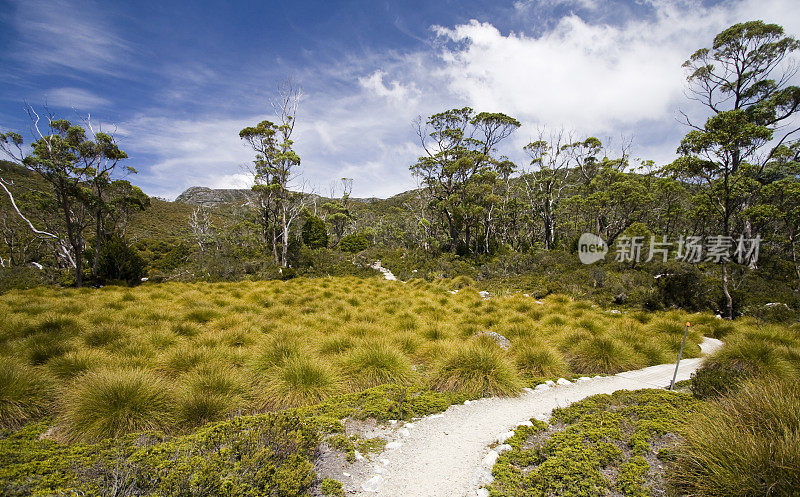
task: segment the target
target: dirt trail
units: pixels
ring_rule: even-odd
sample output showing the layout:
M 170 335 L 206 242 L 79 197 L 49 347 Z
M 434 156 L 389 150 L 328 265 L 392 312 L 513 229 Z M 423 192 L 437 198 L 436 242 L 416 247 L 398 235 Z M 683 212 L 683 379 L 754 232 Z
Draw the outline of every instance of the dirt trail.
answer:
M 586 378 L 569 384 L 565 383 L 527 391 L 523 395 L 512 398 L 488 398 L 453 406 L 442 414 L 430 416 L 402 426 L 398 426 L 384 452 L 372 458 L 374 471 L 354 475 L 344 483 L 349 495 L 400 497 L 456 497 L 489 495 L 481 486 L 487 482 L 497 453 L 488 447 L 511 430 L 531 418 L 548 419 L 552 408 L 563 407 L 592 395 L 617 391 L 664 387 L 669 385 L 674 369 L 674 364 L 665 364 L 605 377 Z M 685 380 L 699 367 L 703 358 L 681 360 L 677 381 Z M 701 346 L 705 355 L 713 351 L 723 344 L 718 340 L 705 338 Z

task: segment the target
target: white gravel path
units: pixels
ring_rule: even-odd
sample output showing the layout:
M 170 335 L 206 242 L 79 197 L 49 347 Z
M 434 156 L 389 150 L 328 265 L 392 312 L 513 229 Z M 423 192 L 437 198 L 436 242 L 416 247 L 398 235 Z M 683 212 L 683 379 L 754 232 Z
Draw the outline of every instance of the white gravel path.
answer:
M 617 391 L 664 387 L 669 385 L 674 371 L 674 364 L 665 364 L 605 377 L 586 378 L 572 383 L 560 380 L 558 385 L 537 388 L 515 398 L 488 398 L 452 406 L 444 413 L 423 418 L 398 429 L 385 451 L 372 459 L 381 462 L 379 473 L 368 475 L 360 483 L 361 490 L 352 495 L 398 497 L 458 497 L 488 495 L 481 487 L 488 480 L 497 452 L 489 449 L 490 445 L 508 436 L 508 432 L 531 418 L 548 419 L 553 408 L 563 407 L 592 395 Z M 689 379 L 691 373 L 699 367 L 703 358 L 681 360 L 677 381 Z M 705 338 L 700 347 L 707 354 L 723 345 L 719 340 Z
M 382 267 L 380 260 L 377 260 L 371 267 L 376 270 L 380 271 L 383 275 L 386 280 L 397 281 L 397 279 L 389 269 Z

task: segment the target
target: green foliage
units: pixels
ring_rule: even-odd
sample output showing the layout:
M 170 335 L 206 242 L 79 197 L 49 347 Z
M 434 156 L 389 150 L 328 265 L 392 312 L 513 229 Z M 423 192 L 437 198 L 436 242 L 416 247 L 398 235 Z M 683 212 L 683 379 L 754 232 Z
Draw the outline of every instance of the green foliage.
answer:
M 679 493 L 712 496 L 793 495 L 800 486 L 800 389 L 795 379 L 764 377 L 745 384 L 737 393 L 714 402 L 688 419 L 680 431 L 685 439 L 675 452 L 675 459 L 670 476 L 671 482 Z
M 325 248 L 328 244 L 328 238 L 327 229 L 324 221 L 318 217 L 314 216 L 309 216 L 306 220 L 302 228 L 302 239 L 304 244 L 311 249 Z
M 131 246 L 120 236 L 112 236 L 101 245 L 98 267 L 98 275 L 102 280 L 109 281 L 123 281 L 129 284 L 138 284 L 144 275 L 145 266 L 145 262 L 135 249 Z
M 550 427 L 534 420 L 534 427 L 518 427 L 509 442 L 513 449 L 500 455 L 492 471 L 495 480 L 490 487 L 490 495 L 500 497 L 510 496 L 531 497 L 554 495 L 603 495 L 617 491 L 620 495 L 641 497 L 650 494 L 650 484 L 663 491 L 663 472 L 652 469 L 643 455 L 654 452 L 679 426 L 681 417 L 695 410 L 698 403 L 691 396 L 660 390 L 642 390 L 634 392 L 620 391 L 610 395 L 597 395 L 575 403 L 568 407 L 554 410 Z
M 339 249 L 346 252 L 355 253 L 365 250 L 371 245 L 363 233 L 358 234 L 353 234 L 342 237 L 338 245 Z
M 342 483 L 333 479 L 327 478 L 322 480 L 320 484 L 320 490 L 323 496 L 330 497 L 344 497 L 345 495 L 344 491 L 342 487 Z
M 0 440 L 0 492 L 4 495 L 55 495 L 77 493 L 84 495 L 110 495 L 122 491 L 132 495 L 170 496 L 175 495 L 207 496 L 218 495 L 268 495 L 285 497 L 307 495 L 315 476 L 310 459 L 316 446 L 316 434 L 294 415 L 269 414 L 253 417 L 241 417 L 230 421 L 209 425 L 187 436 L 167 438 L 152 434 L 138 434 L 114 441 L 106 440 L 94 445 L 62 445 L 40 436 L 46 428 L 46 423 L 33 424 Z

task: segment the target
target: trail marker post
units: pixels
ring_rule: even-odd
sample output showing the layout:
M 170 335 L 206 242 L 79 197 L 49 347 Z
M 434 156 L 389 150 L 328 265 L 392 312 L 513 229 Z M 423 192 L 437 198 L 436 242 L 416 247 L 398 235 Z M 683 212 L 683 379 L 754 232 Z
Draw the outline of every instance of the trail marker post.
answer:
M 680 362 L 682 357 L 682 353 L 684 349 L 685 343 L 690 325 L 690 322 L 686 321 L 685 328 L 683 337 L 674 373 L 673 378 L 671 382 L 669 390 L 674 390 L 674 387 L 677 375 Z

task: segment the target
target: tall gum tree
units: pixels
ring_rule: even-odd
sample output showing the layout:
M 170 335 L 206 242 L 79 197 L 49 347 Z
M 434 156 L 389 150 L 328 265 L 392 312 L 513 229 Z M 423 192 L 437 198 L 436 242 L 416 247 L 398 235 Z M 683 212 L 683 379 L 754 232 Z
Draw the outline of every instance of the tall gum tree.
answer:
M 425 153 L 416 163 L 410 166 L 412 173 L 420 179 L 432 207 L 442 218 L 449 236 L 449 250 L 454 253 L 462 240 L 468 250 L 471 244 L 472 229 L 478 216 L 485 217 L 485 212 L 470 203 L 476 193 L 485 192 L 485 182 L 495 180 L 498 174 L 503 175 L 509 163 L 505 158 L 495 158 L 497 146 L 512 134 L 520 125 L 519 121 L 502 113 L 476 113 L 469 106 L 459 109 L 451 109 L 431 116 L 424 122 L 419 118 L 415 124 L 420 143 Z
M 23 149 L 23 136 L 14 132 L 0 133 L 0 149 L 16 163 L 36 173 L 51 187 L 49 193 L 61 219 L 59 230 L 55 232 L 47 232 L 37 229 L 17 207 L 5 181 L 0 179 L 3 188 L 20 216 L 27 221 L 31 229 L 38 235 L 55 239 L 61 248 L 62 254 L 74 269 L 76 286 L 82 287 L 85 243 L 85 230 L 95 222 L 95 216 L 100 216 L 104 208 L 102 196 L 97 195 L 97 188 L 104 189 L 99 180 L 105 184 L 117 163 L 127 158 L 127 154 L 118 147 L 112 135 L 100 132 L 95 133 L 90 129 L 91 139 L 84 127 L 73 124 L 69 121 L 48 116 L 46 125 L 42 125 L 40 115 L 30 106 L 29 110 L 36 139 L 30 145 L 30 151 Z
M 686 123 L 691 129 L 678 148 L 679 158 L 665 169 L 695 186 L 716 214 L 722 236 L 731 236 L 739 213 L 748 207 L 758 188 L 757 179 L 778 151 L 796 141 L 800 127 L 797 121 L 797 112 L 800 107 L 800 87 L 789 84 L 796 73 L 796 67 L 787 57 L 800 48 L 800 41 L 785 35 L 782 27 L 760 21 L 751 21 L 734 25 L 716 35 L 710 48 L 700 48 L 686 62 L 689 97 L 705 106 L 711 115 L 703 125 L 696 124 L 684 113 Z M 734 303 L 729 288 L 728 261 L 722 261 L 722 283 L 727 318 L 734 316 Z M 749 224 L 744 222 L 743 232 L 749 232 Z

